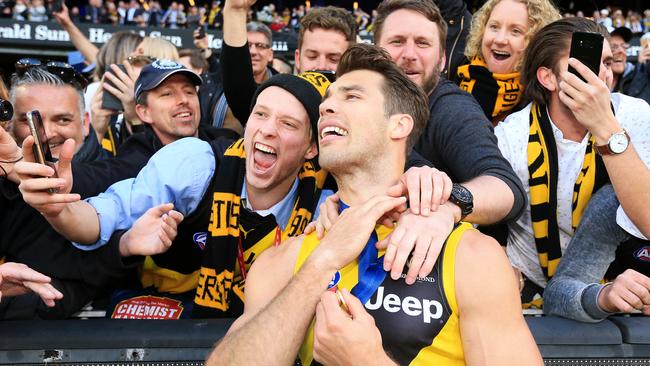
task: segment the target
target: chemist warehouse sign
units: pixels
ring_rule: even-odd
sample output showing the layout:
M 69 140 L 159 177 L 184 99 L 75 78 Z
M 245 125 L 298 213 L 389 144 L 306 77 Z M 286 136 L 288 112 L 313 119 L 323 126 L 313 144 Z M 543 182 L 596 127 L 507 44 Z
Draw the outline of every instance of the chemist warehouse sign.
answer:
M 0 23 L 0 46 L 20 45 L 32 47 L 37 46 L 74 49 L 67 32 L 54 22 L 27 22 L 2 19 Z M 171 29 L 157 28 L 118 27 L 110 25 L 100 25 L 84 23 L 77 23 L 78 29 L 93 43 L 100 46 L 108 41 L 115 32 L 122 30 L 130 30 L 143 36 L 166 39 L 179 48 L 194 48 L 192 36 L 193 29 Z M 277 52 L 293 52 L 297 45 L 296 33 L 279 32 L 273 34 L 273 49 Z M 209 46 L 214 49 L 221 49 L 222 41 L 222 32 L 208 31 Z

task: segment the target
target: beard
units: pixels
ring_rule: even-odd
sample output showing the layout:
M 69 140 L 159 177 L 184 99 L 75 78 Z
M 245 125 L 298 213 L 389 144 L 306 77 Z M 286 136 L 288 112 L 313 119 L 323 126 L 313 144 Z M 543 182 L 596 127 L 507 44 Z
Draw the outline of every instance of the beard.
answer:
M 436 88 L 440 79 L 441 68 L 443 59 L 442 61 L 442 58 L 434 68 L 434 71 L 431 76 L 427 79 L 423 80 L 422 88 L 427 96 L 428 95 Z

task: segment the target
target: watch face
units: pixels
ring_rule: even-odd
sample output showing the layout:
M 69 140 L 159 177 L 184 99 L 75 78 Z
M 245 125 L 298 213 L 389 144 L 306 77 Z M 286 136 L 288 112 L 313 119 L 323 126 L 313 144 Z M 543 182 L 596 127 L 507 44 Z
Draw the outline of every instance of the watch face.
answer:
M 455 185 L 452 188 L 453 194 L 456 198 L 462 202 L 467 203 L 473 202 L 473 198 L 471 192 L 470 192 L 465 188 L 461 186 Z
M 623 152 L 627 149 L 629 142 L 627 137 L 625 134 L 621 133 L 622 134 L 616 134 L 611 137 L 608 144 L 610 149 L 613 153 L 618 154 Z

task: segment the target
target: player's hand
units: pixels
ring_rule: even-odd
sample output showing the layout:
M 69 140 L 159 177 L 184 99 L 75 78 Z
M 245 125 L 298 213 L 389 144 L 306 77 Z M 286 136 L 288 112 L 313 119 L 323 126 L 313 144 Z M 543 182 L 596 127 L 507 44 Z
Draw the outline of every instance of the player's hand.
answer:
M 343 212 L 332 226 L 319 245 L 309 258 L 316 260 L 322 260 L 324 265 L 334 270 L 342 268 L 357 257 L 363 249 L 375 227 L 377 220 L 388 212 L 405 203 L 406 197 L 391 197 L 382 195 L 373 197 L 363 204 L 357 205 L 350 207 Z
M 314 336 L 313 355 L 315 360 L 325 365 L 395 365 L 390 360 L 383 349 L 382 338 L 373 318 L 365 309 L 359 300 L 345 289 L 341 292 L 350 312 L 345 312 L 339 304 L 336 294 L 328 290 L 322 295 L 320 303 L 317 305 L 314 328 Z

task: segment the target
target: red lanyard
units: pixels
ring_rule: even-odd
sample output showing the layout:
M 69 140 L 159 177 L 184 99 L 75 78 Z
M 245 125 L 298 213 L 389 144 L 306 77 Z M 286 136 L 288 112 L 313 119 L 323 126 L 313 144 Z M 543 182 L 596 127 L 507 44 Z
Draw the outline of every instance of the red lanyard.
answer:
M 240 268 L 243 279 L 245 280 L 247 276 L 247 272 L 244 259 L 244 253 L 241 235 L 240 233 L 238 240 L 237 258 Z M 275 234 L 274 247 L 279 246 L 281 241 L 281 231 L 278 225 L 275 229 Z

